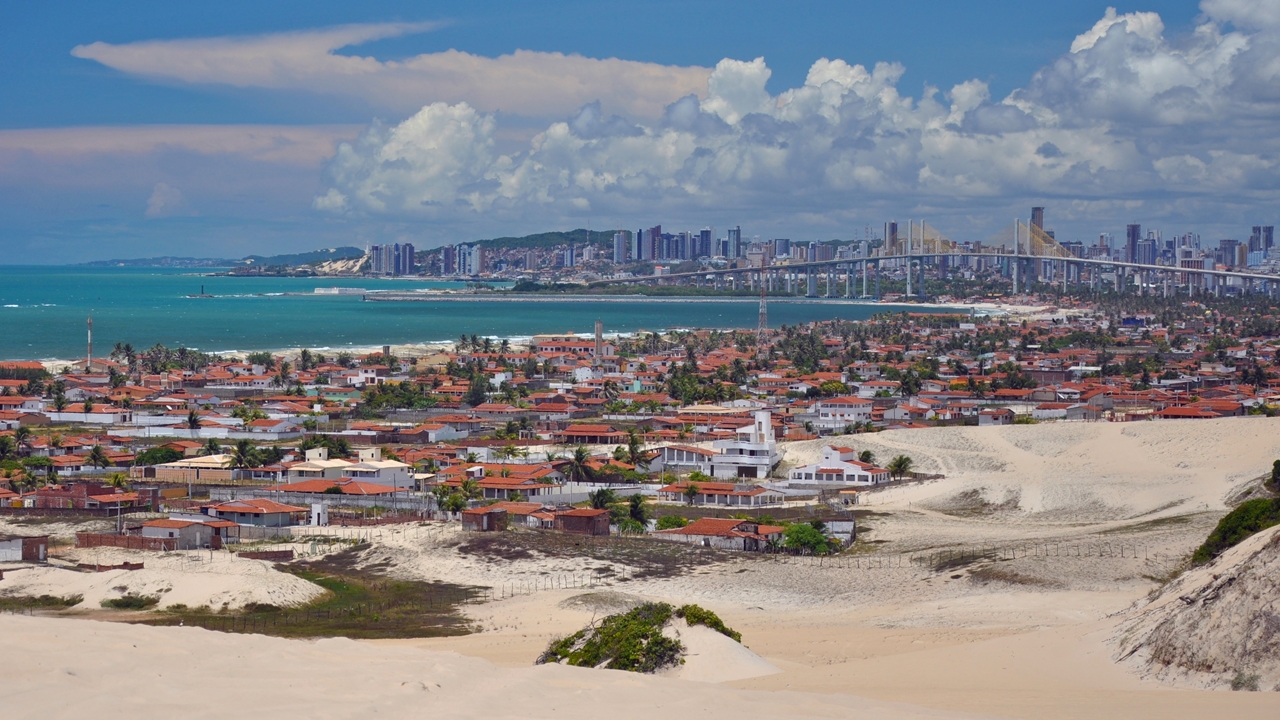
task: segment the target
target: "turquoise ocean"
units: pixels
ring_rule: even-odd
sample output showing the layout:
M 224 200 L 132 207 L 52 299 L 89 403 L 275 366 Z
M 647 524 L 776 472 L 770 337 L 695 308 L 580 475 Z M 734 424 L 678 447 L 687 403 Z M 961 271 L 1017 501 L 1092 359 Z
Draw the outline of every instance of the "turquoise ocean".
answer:
M 0 359 L 50 360 L 83 357 L 86 349 L 86 318 L 93 316 L 95 355 L 105 355 L 116 342 L 129 342 L 138 350 L 160 343 L 170 347 L 184 346 L 207 352 L 305 347 L 334 350 L 455 340 L 461 334 L 518 338 L 540 333 L 576 331 L 589 334 L 596 319 L 602 320 L 607 334 L 676 328 L 754 328 L 757 324 L 757 303 L 749 299 L 731 302 L 690 299 L 660 300 L 508 302 L 461 301 L 421 302 L 364 302 L 360 296 L 316 296 L 314 288 L 338 286 L 383 290 L 463 287 L 460 283 L 370 279 L 209 277 L 191 269 L 67 266 L 0 266 Z M 771 327 L 838 318 L 854 320 L 903 307 L 839 302 L 770 302 L 769 323 Z M 213 298 L 191 298 L 202 291 Z

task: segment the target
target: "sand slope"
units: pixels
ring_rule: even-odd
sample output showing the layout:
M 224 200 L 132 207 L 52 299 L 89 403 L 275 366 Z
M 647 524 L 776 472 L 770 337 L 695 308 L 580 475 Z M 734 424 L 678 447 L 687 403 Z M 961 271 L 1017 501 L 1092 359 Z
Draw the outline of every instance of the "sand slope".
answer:
M 1151 519 L 1198 511 L 1223 511 L 1231 492 L 1268 470 L 1280 453 L 1280 420 L 1260 417 L 1194 421 L 1165 421 L 1122 423 L 1045 423 L 1029 426 L 939 428 L 846 436 L 786 445 L 786 461 L 794 466 L 816 461 L 824 444 L 872 450 L 881 463 L 901 453 L 913 458 L 917 471 L 946 474 L 946 480 L 873 492 L 865 499 L 875 505 L 911 504 L 953 515 L 1036 522 L 1102 522 L 1139 518 Z
M 0 681 L 5 717 L 136 719 L 170 717 L 223 719 L 231 715 L 324 718 L 471 718 L 553 718 L 557 720 L 664 717 L 705 719 L 851 717 L 873 720 L 938 720 L 982 717 L 838 695 L 752 692 L 717 685 L 552 665 L 517 670 L 498 668 L 483 660 L 407 647 L 332 639 L 313 642 L 215 633 L 193 628 L 156 628 L 74 620 L 0 616 L 0 652 L 9 661 Z
M 1254 535 L 1210 563 L 1179 576 L 1150 601 L 1139 605 L 1119 628 L 1115 640 L 1117 656 L 1144 675 L 1212 687 L 1227 686 L 1236 673 L 1259 674 L 1259 685 L 1263 690 L 1280 689 L 1280 526 Z

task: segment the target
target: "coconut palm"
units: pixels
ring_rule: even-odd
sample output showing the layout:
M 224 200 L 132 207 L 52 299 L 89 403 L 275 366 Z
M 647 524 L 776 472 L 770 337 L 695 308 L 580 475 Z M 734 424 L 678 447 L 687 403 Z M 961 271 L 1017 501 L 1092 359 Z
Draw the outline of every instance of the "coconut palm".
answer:
M 897 455 L 889 462 L 887 468 L 897 480 L 911 471 L 913 465 L 913 461 L 909 456 L 903 455 Z
M 200 455 L 205 456 L 209 456 L 221 454 L 222 448 L 215 438 L 210 438 L 200 450 Z
M 105 451 L 101 445 L 94 445 L 88 454 L 87 460 L 93 467 L 102 468 L 108 466 L 111 462 L 107 456 Z
M 186 422 L 188 429 L 193 430 L 199 430 L 201 420 L 199 414 L 196 410 L 190 410 L 187 417 Z
M 17 447 L 17 451 L 19 454 L 23 451 L 24 447 L 28 445 L 33 433 L 30 427 L 21 425 L 14 430 L 13 439 Z
M 129 480 L 127 474 L 120 472 L 114 472 L 107 475 L 105 479 L 105 484 L 117 490 L 127 490 L 129 485 Z
M 594 472 L 588 464 L 591 460 L 591 456 L 588 450 L 583 446 L 578 446 L 569 460 L 568 471 L 568 475 L 571 480 L 584 481 L 590 480 Z
M 258 451 L 248 439 L 242 439 L 237 441 L 231 452 L 231 463 L 234 468 L 240 469 L 258 467 L 262 464 Z
M 54 395 L 53 400 L 53 406 L 56 412 L 60 413 L 66 410 L 69 404 L 69 402 L 64 394 L 59 393 Z
M 10 436 L 0 436 L 0 460 L 5 460 L 10 459 L 17 454 L 18 443 Z

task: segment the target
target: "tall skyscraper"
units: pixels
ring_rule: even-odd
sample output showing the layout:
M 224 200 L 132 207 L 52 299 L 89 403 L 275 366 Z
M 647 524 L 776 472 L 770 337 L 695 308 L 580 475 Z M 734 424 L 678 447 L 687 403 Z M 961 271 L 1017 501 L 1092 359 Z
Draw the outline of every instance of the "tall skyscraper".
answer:
M 1252 252 L 1268 252 L 1274 244 L 1274 226 L 1253 226 L 1248 248 Z
M 728 237 L 729 245 L 727 257 L 734 258 L 743 257 L 745 249 L 742 247 L 741 236 L 741 230 L 740 226 L 736 226 L 728 230 Z
M 693 257 L 709 257 L 712 255 L 713 231 L 710 227 L 700 230 L 698 237 L 698 247 Z
M 1138 255 L 1138 243 L 1142 240 L 1140 224 L 1128 224 L 1126 232 L 1126 252 L 1124 261 L 1131 262 L 1136 262 Z
M 898 225 L 895 220 L 886 224 L 885 233 L 885 246 L 890 247 L 897 244 L 898 240 Z
M 1044 227 L 1044 207 L 1033 207 L 1031 217 L 1031 225 L 1042 230 Z
M 630 233 L 627 231 L 619 231 L 614 233 L 613 242 L 613 262 L 616 264 L 625 264 L 629 258 L 628 250 Z
M 791 241 L 787 238 L 779 238 L 774 240 L 774 255 L 777 257 L 786 257 L 790 255 Z
M 457 250 L 455 246 L 443 246 L 441 249 L 441 266 L 440 273 L 444 276 L 451 276 L 457 274 Z

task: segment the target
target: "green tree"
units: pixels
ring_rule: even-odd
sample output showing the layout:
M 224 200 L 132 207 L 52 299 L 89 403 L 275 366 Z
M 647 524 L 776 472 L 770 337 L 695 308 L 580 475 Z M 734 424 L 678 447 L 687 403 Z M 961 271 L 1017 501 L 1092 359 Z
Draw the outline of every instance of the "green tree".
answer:
M 823 533 L 808 523 L 794 523 L 786 527 L 783 532 L 783 539 L 782 544 L 785 548 L 817 555 L 826 554 L 830 549 L 829 542 Z
M 568 472 L 568 476 L 570 480 L 581 482 L 589 481 L 592 477 L 593 473 L 592 469 L 588 464 L 591 460 L 591 456 L 588 450 L 583 446 L 578 446 L 571 457 L 567 468 Z
M 876 461 L 874 453 L 870 450 L 863 450 L 859 455 L 859 461 L 865 463 L 870 464 L 874 464 Z
M 258 451 L 249 439 L 241 439 L 236 442 L 231 454 L 231 461 L 232 467 L 239 469 L 244 469 L 262 466 Z
M 602 488 L 588 493 L 588 502 L 593 509 L 607 509 L 617 501 L 616 493 L 612 489 L 606 488 Z
M 468 504 L 467 499 L 463 494 L 456 492 L 447 496 L 441 508 L 448 512 L 456 513 L 466 509 Z
M 630 496 L 628 503 L 628 514 L 629 518 L 643 525 L 650 519 L 650 509 L 643 496 L 639 493 L 635 493 Z
M 487 390 L 487 379 L 481 377 L 481 379 L 473 380 L 468 390 L 463 399 L 465 403 L 473 407 L 483 404 L 488 401 Z
M 893 458 L 888 465 L 887 469 L 896 479 L 900 479 L 912 470 L 913 465 L 913 461 L 909 456 L 903 455 L 898 455 Z
M 477 479 L 469 477 L 461 481 L 460 491 L 466 499 L 479 499 L 483 497 L 483 491 Z
M 194 409 L 189 411 L 186 421 L 187 428 L 193 430 L 198 430 L 200 427 L 201 420 L 198 412 Z
M 172 448 L 166 447 L 153 447 L 137 455 L 135 459 L 135 465 L 144 466 L 159 465 L 178 461 L 183 457 L 182 453 Z
M 16 457 L 18 452 L 18 444 L 14 438 L 6 435 L 7 436 L 0 436 L 0 460 L 7 460 Z
M 200 450 L 199 453 L 203 456 L 211 456 L 221 454 L 222 448 L 216 439 L 210 438 Z
M 94 408 L 94 404 L 91 398 L 86 398 L 83 403 L 83 411 L 85 414 L 89 414 L 93 412 Z
M 682 494 L 685 498 L 688 505 L 693 505 L 697 497 L 700 492 L 700 488 L 698 484 L 691 481 L 684 487 Z
M 107 475 L 105 479 L 105 484 L 117 490 L 127 490 L 129 486 L 129 478 L 125 473 L 119 472 L 114 472 Z
M 1273 461 L 1273 465 L 1270 478 L 1270 483 L 1274 489 L 1280 490 L 1280 460 Z
M 92 466 L 99 468 L 107 467 L 111 462 L 107 456 L 105 451 L 101 445 L 94 445 L 88 454 L 87 459 Z
M 682 517 L 673 515 L 661 516 L 657 521 L 656 526 L 656 530 L 667 530 L 685 527 L 689 521 Z

